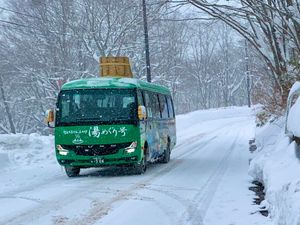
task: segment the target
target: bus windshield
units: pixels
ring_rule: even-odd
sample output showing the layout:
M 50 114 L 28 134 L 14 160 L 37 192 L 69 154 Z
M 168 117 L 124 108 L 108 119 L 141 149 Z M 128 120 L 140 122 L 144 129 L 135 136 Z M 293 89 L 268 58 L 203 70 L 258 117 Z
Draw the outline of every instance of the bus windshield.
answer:
M 132 89 L 84 89 L 80 90 L 71 90 L 61 91 L 58 100 L 58 107 L 56 121 L 57 126 L 86 125 L 109 124 L 118 124 L 133 123 L 136 119 L 137 115 L 136 111 L 137 107 L 135 99 L 135 91 Z

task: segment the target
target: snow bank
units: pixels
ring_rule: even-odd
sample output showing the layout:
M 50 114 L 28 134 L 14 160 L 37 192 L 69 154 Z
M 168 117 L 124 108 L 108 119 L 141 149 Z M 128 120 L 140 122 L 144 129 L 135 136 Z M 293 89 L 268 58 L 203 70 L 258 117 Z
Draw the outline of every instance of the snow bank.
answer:
M 299 92 L 300 88 L 300 82 L 298 81 L 296 81 L 291 88 L 289 92 L 288 98 L 291 98 L 292 96 L 293 95 L 298 92 Z
M 253 158 L 250 164 L 249 173 L 254 179 L 263 182 L 265 186 L 266 198 L 262 204 L 268 208 L 270 215 L 269 215 L 275 224 L 286 225 L 299 225 L 300 223 L 300 161 L 296 156 L 298 151 L 294 142 L 289 144 L 289 138 L 284 135 L 284 117 L 278 120 L 261 128 L 257 128 L 256 139 L 258 149 Z
M 287 135 L 291 137 L 293 136 L 300 137 L 300 98 L 298 97 L 300 92 L 300 81 L 299 83 L 298 81 L 294 83 L 289 93 L 288 99 L 287 114 L 286 131 L 285 131 Z M 297 98 L 296 102 L 294 104 L 294 99 Z
M 299 137 L 300 137 L 300 98 L 298 98 L 294 105 L 290 108 L 287 119 L 287 131 L 294 135 L 294 136 Z
M 54 148 L 54 136 L 41 136 L 37 134 L 29 134 L 31 135 L 23 134 L 5 134 L 0 136 L 0 168 L 5 167 L 5 168 L 15 166 L 28 166 L 34 164 L 55 163 Z

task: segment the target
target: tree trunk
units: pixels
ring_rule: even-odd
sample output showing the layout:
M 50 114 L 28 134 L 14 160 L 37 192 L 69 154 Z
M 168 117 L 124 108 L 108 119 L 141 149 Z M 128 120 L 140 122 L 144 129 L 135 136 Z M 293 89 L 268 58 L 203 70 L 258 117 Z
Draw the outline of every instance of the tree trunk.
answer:
M 12 115 L 10 112 L 9 106 L 5 97 L 5 95 L 4 90 L 2 77 L 0 75 L 0 91 L 1 95 L 5 110 L 5 114 L 7 115 L 8 123 L 9 121 L 10 129 L 11 133 L 16 134 L 16 130 L 13 122 Z

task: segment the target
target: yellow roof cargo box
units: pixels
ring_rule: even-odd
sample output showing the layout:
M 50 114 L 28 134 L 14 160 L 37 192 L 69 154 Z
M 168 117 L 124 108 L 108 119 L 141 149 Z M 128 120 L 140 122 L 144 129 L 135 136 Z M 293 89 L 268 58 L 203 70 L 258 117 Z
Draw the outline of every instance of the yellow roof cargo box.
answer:
M 100 57 L 100 76 L 105 77 L 123 77 L 132 78 L 133 76 L 131 70 L 130 62 L 128 57 Z

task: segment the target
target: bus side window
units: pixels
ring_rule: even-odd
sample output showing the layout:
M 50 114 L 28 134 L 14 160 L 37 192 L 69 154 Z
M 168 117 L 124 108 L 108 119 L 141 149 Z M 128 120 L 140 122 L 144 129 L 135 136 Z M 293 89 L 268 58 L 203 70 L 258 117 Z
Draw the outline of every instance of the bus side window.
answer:
M 138 105 L 146 106 L 145 105 L 143 100 L 143 96 L 141 91 L 139 89 L 137 92 L 137 97 Z
M 162 114 L 162 118 L 168 118 L 168 110 L 166 97 L 165 95 L 161 95 L 160 93 L 159 97 L 160 105 L 160 109 Z
M 153 118 L 152 111 L 152 109 L 150 99 L 149 92 L 145 91 L 144 94 L 145 105 L 147 113 L 147 118 Z
M 69 116 L 70 110 L 71 107 L 71 110 L 75 110 L 76 109 L 75 107 L 75 103 L 72 103 L 74 102 L 70 100 L 70 95 L 64 94 L 63 93 L 62 98 L 65 100 L 62 103 L 62 104 L 61 108 L 62 106 L 61 112 L 62 110 L 62 117 L 64 117 Z
M 168 96 L 167 98 L 168 108 L 169 114 L 169 118 L 174 118 L 175 117 L 173 105 L 172 101 L 171 96 Z
M 153 117 L 157 119 L 161 118 L 161 115 L 159 103 L 158 95 L 154 93 L 151 93 L 151 103 L 153 115 Z

